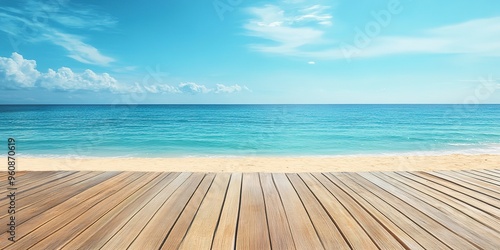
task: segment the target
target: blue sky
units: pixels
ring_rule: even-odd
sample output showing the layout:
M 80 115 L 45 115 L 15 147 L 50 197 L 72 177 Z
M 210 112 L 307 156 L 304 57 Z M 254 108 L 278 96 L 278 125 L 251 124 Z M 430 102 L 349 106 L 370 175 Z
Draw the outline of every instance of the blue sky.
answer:
M 495 0 L 468 1 L 394 0 L 328 1 L 281 0 L 277 1 L 217 0 L 198 1 L 162 0 L 117 2 L 111 1 L 32 0 L 28 1 L 2 0 L 0 10 L 0 104 L 26 103 L 274 103 L 500 103 L 500 2 Z

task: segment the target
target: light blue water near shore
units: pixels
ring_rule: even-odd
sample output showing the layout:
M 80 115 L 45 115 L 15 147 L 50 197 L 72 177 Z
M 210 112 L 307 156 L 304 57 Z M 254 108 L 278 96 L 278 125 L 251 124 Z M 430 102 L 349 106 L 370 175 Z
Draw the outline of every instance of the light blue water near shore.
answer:
M 66 156 L 93 157 L 165 157 L 214 156 L 320 156 L 343 155 L 476 153 L 500 153 L 500 105 L 303 105 L 149 105 L 131 106 L 123 105 L 61 106 L 29 105 L 23 106 L 0 106 L 0 135 L 5 142 L 9 136 L 17 139 L 18 153 L 25 156 L 62 157 Z

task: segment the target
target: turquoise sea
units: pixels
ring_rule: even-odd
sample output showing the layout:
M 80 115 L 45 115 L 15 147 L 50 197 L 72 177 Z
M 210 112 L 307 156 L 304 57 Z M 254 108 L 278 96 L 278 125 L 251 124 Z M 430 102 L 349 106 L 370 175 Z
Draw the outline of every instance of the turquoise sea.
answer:
M 225 156 L 302 156 L 432 154 L 461 153 L 500 153 L 500 105 L 14 105 L 0 106 L 0 135 L 7 146 L 7 138 L 14 137 L 17 141 L 17 153 L 24 156 L 63 157 L 158 157 Z

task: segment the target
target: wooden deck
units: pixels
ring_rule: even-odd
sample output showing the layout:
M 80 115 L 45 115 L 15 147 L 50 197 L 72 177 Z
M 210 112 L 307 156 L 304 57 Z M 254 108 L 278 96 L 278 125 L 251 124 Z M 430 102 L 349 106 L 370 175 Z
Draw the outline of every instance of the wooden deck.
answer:
M 0 235 L 0 249 L 246 249 L 459 249 L 500 249 L 500 170 L 475 170 L 469 171 L 344 173 L 265 174 L 261 173 L 153 173 L 131 172 L 36 172 L 18 173 L 16 200 L 16 243 L 11 243 L 6 232 Z M 0 223 L 5 229 L 8 222 L 6 195 L 2 195 L 0 202 L 2 211 Z M 7 184 L 3 180 L 0 187 L 6 194 Z M 0 178 L 6 180 L 6 172 L 0 172 Z

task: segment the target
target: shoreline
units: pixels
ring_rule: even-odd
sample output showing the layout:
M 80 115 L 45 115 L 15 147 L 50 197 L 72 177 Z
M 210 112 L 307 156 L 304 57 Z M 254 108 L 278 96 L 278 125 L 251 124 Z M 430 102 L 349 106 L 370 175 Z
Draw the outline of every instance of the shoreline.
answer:
M 313 172 L 358 172 L 381 171 L 428 171 L 451 170 L 494 169 L 500 169 L 500 154 L 449 154 L 447 155 L 408 155 L 388 156 L 384 155 L 378 156 L 336 156 L 314 157 L 305 156 L 293 157 L 210 157 L 162 158 L 115 158 L 111 157 L 93 158 L 46 158 L 18 157 L 18 171 L 129 171 L 152 172 L 261 172 L 290 173 Z

